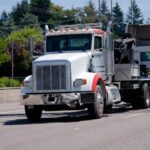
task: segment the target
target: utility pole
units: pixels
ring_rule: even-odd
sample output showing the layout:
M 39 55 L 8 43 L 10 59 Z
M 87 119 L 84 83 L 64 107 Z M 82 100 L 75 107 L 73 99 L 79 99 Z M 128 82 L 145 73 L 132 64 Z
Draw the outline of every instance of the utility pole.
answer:
M 101 0 L 98 0 L 98 7 L 99 19 L 99 23 L 101 20 Z
M 131 0 L 131 24 L 133 24 L 133 0 Z
M 11 41 L 11 77 L 14 78 L 14 43 L 15 42 Z
M 112 9 L 113 5 L 112 0 L 111 1 L 111 22 L 113 20 Z

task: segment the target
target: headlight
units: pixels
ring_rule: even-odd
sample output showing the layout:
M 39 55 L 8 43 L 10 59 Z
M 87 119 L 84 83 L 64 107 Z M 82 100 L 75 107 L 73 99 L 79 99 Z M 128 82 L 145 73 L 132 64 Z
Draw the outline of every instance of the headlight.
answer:
M 87 80 L 85 79 L 76 79 L 74 82 L 74 87 L 79 87 L 79 86 L 87 84 Z
M 23 87 L 28 87 L 30 84 L 30 82 L 28 81 L 23 81 L 22 84 Z

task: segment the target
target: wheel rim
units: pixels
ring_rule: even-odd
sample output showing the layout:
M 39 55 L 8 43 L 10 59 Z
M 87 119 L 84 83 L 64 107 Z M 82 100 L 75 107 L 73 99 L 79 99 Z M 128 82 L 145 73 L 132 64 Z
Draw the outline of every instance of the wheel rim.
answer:
M 146 104 L 149 108 L 150 104 L 150 100 L 149 91 L 147 89 L 146 96 Z
M 96 96 L 97 102 L 97 109 L 100 114 L 102 114 L 104 106 L 104 99 L 101 93 L 99 91 Z

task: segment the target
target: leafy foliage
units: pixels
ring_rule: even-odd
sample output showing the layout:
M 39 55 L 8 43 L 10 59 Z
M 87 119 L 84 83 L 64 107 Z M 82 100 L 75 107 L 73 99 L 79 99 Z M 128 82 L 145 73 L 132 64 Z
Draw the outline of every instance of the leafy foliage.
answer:
M 20 25 L 20 22 L 22 18 L 23 18 L 25 14 L 30 12 L 30 8 L 27 0 L 22 0 L 22 2 L 17 4 L 17 6 L 15 7 L 13 7 L 12 12 L 11 11 L 10 16 L 14 21 L 16 25 Z
M 2 77 L 1 79 L 0 77 L 0 87 L 19 87 L 20 86 L 20 82 L 17 80 L 6 77 Z
M 147 25 L 148 24 L 150 23 L 150 19 L 149 17 L 146 21 Z
M 7 63 L 10 59 L 10 57 L 7 51 L 6 52 L 7 46 L 7 40 L 4 38 L 0 38 L 0 66 L 5 63 Z
M 27 27 L 24 28 L 17 31 L 13 31 L 8 37 L 8 39 L 13 41 L 19 44 L 24 44 L 26 43 L 28 38 L 32 36 L 37 37 L 37 40 L 41 40 L 43 39 L 42 34 L 43 32 L 41 28 L 31 27 L 33 28 Z M 41 37 L 40 39 L 38 38 Z
M 126 17 L 128 18 L 126 19 L 129 24 L 142 24 L 144 19 L 140 9 L 137 4 L 136 1 L 137 0 L 133 0 L 132 5 L 132 9 L 130 6 L 129 9 L 128 13 Z
M 90 23 L 92 23 L 90 22 L 95 23 L 97 19 L 97 11 L 95 9 L 94 2 L 93 4 L 92 0 L 89 0 L 88 5 L 84 7 L 84 13 L 86 17 L 84 19 L 85 21 L 83 22 Z
M 31 0 L 31 5 L 30 3 L 31 8 L 31 12 L 35 15 L 38 16 L 39 22 L 41 23 L 45 23 L 49 20 L 52 15 L 51 16 L 52 13 L 49 9 L 51 4 L 50 0 Z
M 26 71 L 30 68 L 31 62 L 32 61 L 31 58 L 30 53 L 28 49 L 28 46 L 27 39 L 32 36 L 36 38 L 34 39 L 38 42 L 43 40 L 42 31 L 41 29 L 37 28 L 31 28 L 28 27 L 21 29 L 18 31 L 11 32 L 13 33 L 9 36 L 9 40 L 10 38 L 14 43 L 14 48 L 13 46 L 15 58 L 14 62 L 15 62 L 16 73 L 22 75 L 23 75 L 20 71 L 22 70 Z M 11 47 L 9 47 L 9 51 L 11 51 Z M 17 70 L 19 70 L 19 71 L 18 73 Z
M 42 31 L 40 28 L 33 28 L 28 27 L 21 29 L 17 31 L 12 32 L 8 37 L 7 39 L 8 43 L 7 48 L 10 56 L 13 57 L 11 56 L 12 52 L 12 48 L 13 49 L 14 63 L 14 68 L 15 76 L 23 76 L 27 74 L 31 73 L 31 60 L 32 62 L 30 51 L 28 49 L 28 43 L 27 39 L 32 36 L 36 38 L 34 39 L 38 42 L 43 40 Z
M 111 21 L 111 16 L 107 5 L 106 0 L 102 0 L 101 5 L 101 18 L 100 19 L 102 23 L 104 31 L 105 29 L 106 31 L 107 24 L 109 21 L 110 19 Z
M 12 30 L 16 29 L 15 28 L 14 24 L 15 24 L 13 19 L 8 15 L 6 11 L 3 11 L 3 12 L 0 18 L 0 37 L 4 37 L 6 35 L 10 34 Z
M 124 25 L 125 27 L 124 22 L 124 16 L 123 11 L 122 11 L 120 6 L 119 5 L 117 1 L 115 5 L 113 8 L 112 12 L 114 25 L 113 28 L 114 33 L 120 35 L 122 35 L 124 32 Z
M 40 27 L 38 20 L 38 17 L 32 14 L 28 13 L 27 12 L 24 16 L 23 14 L 23 17 L 20 21 L 20 25 L 30 27 Z
M 52 15 L 51 17 L 48 21 L 49 24 L 51 24 L 51 26 L 56 25 L 72 24 L 76 23 L 76 17 L 75 19 L 76 13 L 76 9 L 70 9 L 72 10 L 68 9 L 64 10 L 63 7 L 56 5 L 53 3 L 51 3 L 50 7 L 51 13 L 52 11 Z

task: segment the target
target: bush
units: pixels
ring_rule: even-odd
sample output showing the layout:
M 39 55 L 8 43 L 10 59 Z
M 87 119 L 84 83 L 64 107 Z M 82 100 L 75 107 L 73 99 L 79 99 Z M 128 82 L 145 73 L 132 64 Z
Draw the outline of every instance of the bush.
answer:
M 20 82 L 17 80 L 6 77 L 2 77 L 1 79 L 0 77 L 0 87 L 19 87 L 20 86 Z

